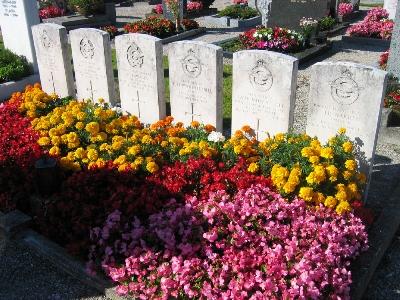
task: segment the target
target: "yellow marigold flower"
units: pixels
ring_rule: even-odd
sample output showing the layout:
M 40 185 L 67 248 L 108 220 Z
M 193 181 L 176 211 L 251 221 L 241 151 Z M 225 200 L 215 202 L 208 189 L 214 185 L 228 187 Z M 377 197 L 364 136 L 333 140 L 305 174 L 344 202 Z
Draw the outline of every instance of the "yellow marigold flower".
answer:
M 61 138 L 58 136 L 53 136 L 51 139 L 51 143 L 55 146 L 57 146 L 61 144 Z
M 119 165 L 124 164 L 126 161 L 126 157 L 125 155 L 121 155 L 116 159 L 114 160 L 114 164 Z
M 87 153 L 87 156 L 89 160 L 93 162 L 97 160 L 98 158 L 98 154 L 97 150 L 93 149 L 89 149 Z
M 351 142 L 347 141 L 345 142 L 344 142 L 342 146 L 344 151 L 347 153 L 350 153 L 353 149 L 353 144 Z
M 320 156 L 327 159 L 332 159 L 333 157 L 333 149 L 329 147 L 326 147 L 321 149 Z
M 68 143 L 75 143 L 79 141 L 79 137 L 78 137 L 77 133 L 73 132 L 71 132 L 67 134 L 67 139 Z
M 121 141 L 116 141 L 112 143 L 111 148 L 116 151 L 120 150 L 122 148 L 123 144 Z
M 285 135 L 283 133 L 279 133 L 274 136 L 276 137 L 274 137 L 276 141 L 280 142 L 284 141 L 285 137 Z
M 83 130 L 85 127 L 84 123 L 82 122 L 78 122 L 75 124 L 75 128 L 79 130 Z
M 360 183 L 365 184 L 367 179 L 366 175 L 364 173 L 360 172 L 361 173 L 357 174 L 357 179 Z
M 49 138 L 47 137 L 41 137 L 40 139 L 39 137 L 38 144 L 41 146 L 46 146 L 50 145 L 50 141 L 51 142 Z
M 301 187 L 299 193 L 299 197 L 303 199 L 308 202 L 311 201 L 312 201 L 313 195 L 313 188 L 309 187 Z
M 347 194 L 345 190 L 341 190 L 339 191 L 335 194 L 335 198 L 340 201 L 347 201 L 348 199 Z
M 259 165 L 256 163 L 251 163 L 248 168 L 248 171 L 251 173 L 256 173 L 259 169 Z
M 314 192 L 313 197 L 312 199 L 315 204 L 318 205 L 322 203 L 324 203 L 325 199 L 325 196 L 320 192 Z
M 128 150 L 128 154 L 134 156 L 135 156 L 140 153 L 141 149 L 140 145 L 135 145 L 131 146 Z
M 197 121 L 192 121 L 190 124 L 191 127 L 196 128 L 200 126 L 200 123 Z
M 86 157 L 86 151 L 81 147 L 79 149 L 78 147 L 75 151 L 74 156 L 76 159 L 82 159 Z
M 309 185 L 313 185 L 318 183 L 318 181 L 314 172 L 310 172 L 310 173 L 306 178 L 306 180 Z
M 340 128 L 338 131 L 339 134 L 345 134 L 346 132 L 346 128 Z
M 213 152 L 211 150 L 207 149 L 208 150 L 203 150 L 202 152 L 202 156 L 206 158 L 208 158 L 212 156 Z
M 51 128 L 48 133 L 49 137 L 53 137 L 58 135 L 57 129 L 55 128 Z
M 123 164 L 121 164 L 118 168 L 118 170 L 119 172 L 123 172 L 127 170 L 129 166 L 129 164 L 125 163 Z
M 61 151 L 60 152 L 60 148 L 57 146 L 52 146 L 54 147 L 50 148 L 49 153 L 52 156 L 59 156 Z
M 314 152 L 312 148 L 310 147 L 304 147 L 301 151 L 301 155 L 304 157 L 308 158 L 312 156 L 314 156 Z
M 324 204 L 325 206 L 333 209 L 333 207 L 334 209 L 337 203 L 337 201 L 334 197 L 330 196 L 327 196 L 324 202 Z
M 241 145 L 238 145 L 234 146 L 234 153 L 236 154 L 240 154 L 242 151 L 243 147 Z
M 144 135 L 142 138 L 142 143 L 145 144 L 152 144 L 153 142 L 153 140 L 151 136 L 149 135 Z
M 101 168 L 105 167 L 106 163 L 103 159 L 99 158 L 96 162 L 97 167 Z
M 357 164 L 355 160 L 347 160 L 346 159 L 345 164 L 346 169 L 351 170 L 349 171 L 353 171 L 357 168 Z
M 148 162 L 146 166 L 146 169 L 151 173 L 157 172 L 159 169 L 158 165 L 154 162 Z
M 351 171 L 346 170 L 344 171 L 343 172 L 343 177 L 345 180 L 349 180 L 353 175 L 353 172 Z
M 319 162 L 319 156 L 318 156 L 312 155 L 314 156 L 309 157 L 309 162 L 313 164 L 318 164 Z
M 162 141 L 161 143 L 161 147 L 165 148 L 166 147 L 168 146 L 168 141 Z
M 339 173 L 339 171 L 334 165 L 330 165 L 326 167 L 326 171 L 327 171 L 329 177 L 329 181 L 333 182 L 336 181 L 337 181 L 337 177 Z
M 99 133 L 100 129 L 100 127 L 98 123 L 96 122 L 91 122 L 86 125 L 85 130 L 89 132 L 91 135 L 95 135 Z
M 351 207 L 349 203 L 347 201 L 343 201 L 341 202 L 340 202 L 336 208 L 335 212 L 336 211 L 339 214 L 341 214 L 351 211 Z
M 355 194 L 356 193 L 358 192 L 358 187 L 356 183 L 352 182 L 348 184 L 347 187 L 349 190 L 350 191 Z

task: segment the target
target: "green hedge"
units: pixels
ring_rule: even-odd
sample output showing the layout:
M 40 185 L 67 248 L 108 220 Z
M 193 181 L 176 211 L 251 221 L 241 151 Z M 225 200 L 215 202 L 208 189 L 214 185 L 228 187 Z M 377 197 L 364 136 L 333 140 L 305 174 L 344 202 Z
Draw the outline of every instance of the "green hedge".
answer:
M 252 18 L 258 15 L 258 11 L 257 10 L 247 6 L 241 5 L 232 5 L 228 6 L 218 13 L 219 16 L 224 16 L 232 18 L 237 19 L 243 20 Z
M 19 56 L 15 54 L 9 50 L 0 47 L 0 83 L 11 81 L 15 81 L 32 74 L 32 67 L 27 61 L 25 57 Z

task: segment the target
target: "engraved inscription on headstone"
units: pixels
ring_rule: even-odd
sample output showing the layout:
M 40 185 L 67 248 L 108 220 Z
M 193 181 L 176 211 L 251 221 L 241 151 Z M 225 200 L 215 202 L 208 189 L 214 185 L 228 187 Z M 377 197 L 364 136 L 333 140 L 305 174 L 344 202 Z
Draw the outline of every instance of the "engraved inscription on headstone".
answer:
M 205 124 L 210 124 L 216 127 L 217 131 L 222 131 L 222 49 L 218 46 L 207 44 L 202 42 L 184 41 L 172 43 L 169 53 L 170 96 L 171 106 L 171 115 L 176 119 L 183 122 L 185 126 L 189 126 L 192 121 L 195 120 Z
M 359 87 L 357 83 L 351 78 L 351 73 L 346 69 L 341 76 L 334 80 L 331 84 L 331 94 L 332 98 L 340 104 L 350 105 L 357 101 L 359 97 Z
M 87 59 L 92 59 L 94 55 L 95 51 L 93 43 L 88 39 L 85 36 L 80 42 L 80 51 L 83 57 Z
M 255 88 L 262 91 L 268 91 L 272 86 L 273 82 L 273 78 L 272 74 L 268 68 L 267 67 L 267 63 L 266 61 L 261 59 L 262 60 L 258 60 L 256 65 L 251 71 L 249 75 L 249 79 L 254 88 Z
M 118 36 L 115 41 L 117 56 L 119 82 L 121 105 L 122 109 L 130 113 L 139 117 L 140 121 L 147 124 L 153 123 L 165 117 L 164 82 L 162 59 L 162 45 L 160 39 L 148 35 L 140 34 L 128 34 Z
M 369 173 L 372 166 L 380 120 L 380 115 L 384 93 L 386 89 L 386 72 L 375 68 L 357 64 L 345 62 L 325 62 L 315 64 L 312 69 L 310 84 L 310 96 L 306 130 L 309 135 L 316 136 L 323 142 L 325 142 L 336 133 L 338 129 L 343 127 L 347 129 L 347 135 L 359 145 L 360 149 L 358 156 L 362 172 Z
M 266 138 L 269 134 L 273 135 L 280 132 L 287 132 L 292 125 L 293 121 L 294 102 L 295 96 L 298 64 L 298 60 L 290 56 L 274 52 L 255 50 L 240 51 L 235 53 L 233 59 L 233 77 L 232 100 L 232 134 L 246 124 L 252 127 L 255 133 L 255 137 L 259 140 Z
M 75 96 L 75 91 L 70 52 L 68 42 L 67 32 L 65 27 L 58 25 L 49 23 L 47 24 L 41 24 L 32 27 L 32 31 L 37 58 L 41 82 L 43 90 L 49 93 L 56 93 L 59 97 Z

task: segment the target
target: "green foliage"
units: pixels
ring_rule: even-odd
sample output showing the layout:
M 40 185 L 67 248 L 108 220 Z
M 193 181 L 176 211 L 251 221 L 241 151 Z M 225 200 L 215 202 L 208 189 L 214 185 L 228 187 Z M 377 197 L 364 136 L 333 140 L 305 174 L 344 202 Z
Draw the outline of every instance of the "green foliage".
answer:
M 330 30 L 335 26 L 336 22 L 337 21 L 333 18 L 329 16 L 322 18 L 319 22 L 319 30 L 321 31 L 325 31 Z
M 223 49 L 224 51 L 231 52 L 236 52 L 242 50 L 246 49 L 245 48 L 240 40 L 238 39 L 239 38 L 235 39 L 225 42 L 220 45 Z
M 32 74 L 32 69 L 30 65 L 27 61 L 25 57 L 16 55 L 9 50 L 8 49 L 0 48 L 0 83 L 9 81 L 13 81 L 18 80 L 31 74 Z
M 89 15 L 104 12 L 105 7 L 104 4 L 104 0 L 68 0 L 68 4 L 71 10 L 76 11 L 81 14 L 85 15 Z
M 218 13 L 219 16 L 224 16 L 232 18 L 237 19 L 243 20 L 252 18 L 258 15 L 258 14 L 257 10 L 247 6 L 243 5 L 232 5 L 228 6 Z

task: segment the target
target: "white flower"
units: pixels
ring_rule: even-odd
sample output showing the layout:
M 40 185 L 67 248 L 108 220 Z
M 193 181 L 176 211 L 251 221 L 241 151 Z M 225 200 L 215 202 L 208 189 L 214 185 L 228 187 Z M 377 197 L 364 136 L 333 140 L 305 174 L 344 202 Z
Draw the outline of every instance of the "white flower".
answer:
M 217 143 L 218 142 L 223 142 L 225 141 L 225 137 L 219 132 L 214 131 L 210 133 L 208 137 L 208 141 Z

